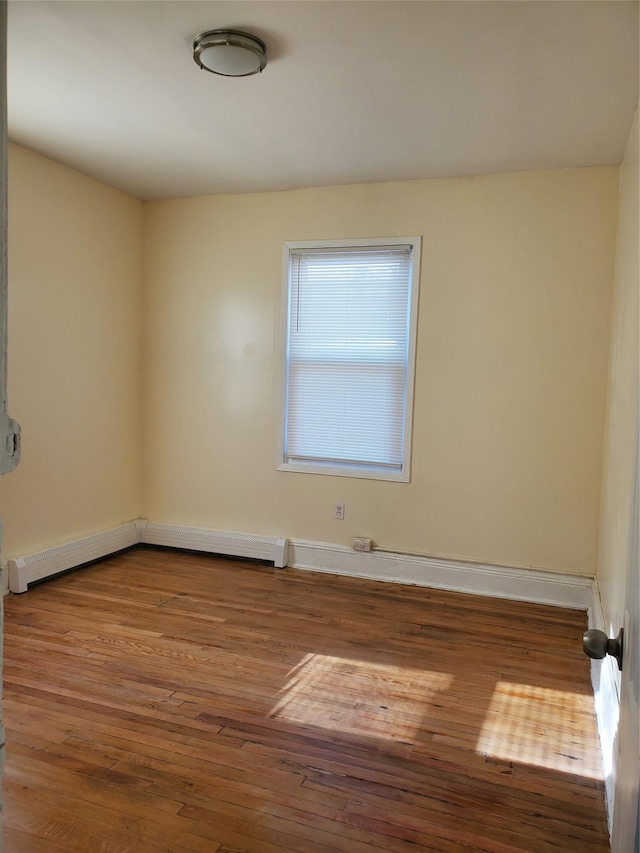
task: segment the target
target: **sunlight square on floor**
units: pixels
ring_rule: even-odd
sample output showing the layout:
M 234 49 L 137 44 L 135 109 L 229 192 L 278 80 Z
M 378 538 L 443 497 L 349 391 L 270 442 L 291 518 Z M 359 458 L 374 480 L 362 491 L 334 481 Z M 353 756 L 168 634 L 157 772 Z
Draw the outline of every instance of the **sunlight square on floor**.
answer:
M 307 654 L 288 675 L 288 681 L 279 693 L 278 700 L 268 715 L 274 718 L 284 718 L 290 721 L 338 731 L 410 743 L 414 741 L 429 708 L 437 695 L 449 688 L 454 680 L 452 674 L 319 654 Z
M 593 718 L 593 698 L 587 695 L 525 684 L 497 682 L 477 743 L 476 752 L 500 759 L 537 766 L 600 780 L 602 776 L 602 759 L 592 745 L 598 741 Z M 585 727 L 594 730 L 585 737 Z

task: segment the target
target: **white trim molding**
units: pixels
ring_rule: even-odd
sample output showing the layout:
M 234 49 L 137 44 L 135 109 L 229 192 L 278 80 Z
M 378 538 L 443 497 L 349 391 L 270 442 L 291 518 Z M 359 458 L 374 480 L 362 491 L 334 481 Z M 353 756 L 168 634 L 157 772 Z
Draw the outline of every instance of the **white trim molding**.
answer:
M 348 547 L 303 540 L 290 540 L 288 565 L 296 568 L 377 580 L 438 588 L 446 590 L 588 610 L 592 603 L 593 577 L 574 575 L 451 560 L 425 556 L 411 556 L 381 551 L 357 552 Z

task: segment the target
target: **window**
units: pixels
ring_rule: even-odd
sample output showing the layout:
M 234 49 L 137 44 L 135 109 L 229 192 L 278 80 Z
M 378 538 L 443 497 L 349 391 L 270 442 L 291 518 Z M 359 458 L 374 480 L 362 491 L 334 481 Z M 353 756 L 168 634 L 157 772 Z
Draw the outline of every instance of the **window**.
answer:
M 283 407 L 280 434 L 279 469 L 403 481 L 408 482 L 420 245 L 420 237 L 365 240 L 350 240 L 339 242 L 286 243 L 284 247 L 285 308 L 283 315 L 286 345 L 283 373 Z

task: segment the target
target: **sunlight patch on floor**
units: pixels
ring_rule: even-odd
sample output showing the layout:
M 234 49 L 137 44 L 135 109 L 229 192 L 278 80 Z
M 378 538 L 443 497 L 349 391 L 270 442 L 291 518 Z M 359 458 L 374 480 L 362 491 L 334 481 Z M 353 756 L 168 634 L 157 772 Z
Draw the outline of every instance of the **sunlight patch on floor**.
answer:
M 476 751 L 499 759 L 537 766 L 596 779 L 602 779 L 601 757 L 594 747 L 598 740 L 593 711 L 593 701 L 590 696 L 525 684 L 499 682 L 495 688 L 477 744 Z
M 268 716 L 333 730 L 411 743 L 436 695 L 450 687 L 453 677 L 443 672 L 416 669 L 324 655 L 308 654 L 289 675 L 289 680 L 279 693 L 277 702 Z

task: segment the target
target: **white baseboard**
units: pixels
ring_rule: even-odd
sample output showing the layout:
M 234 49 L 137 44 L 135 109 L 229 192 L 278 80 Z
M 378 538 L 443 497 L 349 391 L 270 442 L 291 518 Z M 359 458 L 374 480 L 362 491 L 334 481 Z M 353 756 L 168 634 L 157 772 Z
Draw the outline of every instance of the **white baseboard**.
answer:
M 587 610 L 592 604 L 592 589 L 593 579 L 589 577 L 450 560 L 428 557 L 410 556 L 379 551 L 357 552 L 347 547 L 303 540 L 289 540 L 289 566 L 298 568 L 384 581 L 404 583 L 501 598 Z
M 347 547 L 325 543 L 157 523 L 139 519 L 112 530 L 9 561 L 9 579 L 11 592 L 24 592 L 30 583 L 140 543 L 273 561 L 276 567 L 291 566 L 297 568 L 364 578 L 424 586 L 489 596 L 589 610 L 594 611 L 593 579 L 587 577 L 426 557 L 411 556 L 378 551 L 367 553 L 357 552 Z
M 593 579 L 588 577 L 426 557 L 411 556 L 379 551 L 357 552 L 347 547 L 326 543 L 157 523 L 140 519 L 111 530 L 37 553 L 8 561 L 11 592 L 24 592 L 29 583 L 110 554 L 139 543 L 273 561 L 276 568 L 285 566 L 357 577 L 438 588 L 447 590 L 589 610 L 594 608 Z
M 616 765 L 618 746 L 617 742 L 620 707 L 619 697 L 620 683 L 619 671 L 614 658 L 608 654 L 603 660 L 591 660 L 591 676 L 603 761 L 606 802 L 610 836 L 612 828 L 616 780 L 617 776 Z M 594 580 L 592 602 L 589 611 L 589 628 L 601 630 L 610 636 L 609 627 L 605 622 L 597 580 Z

